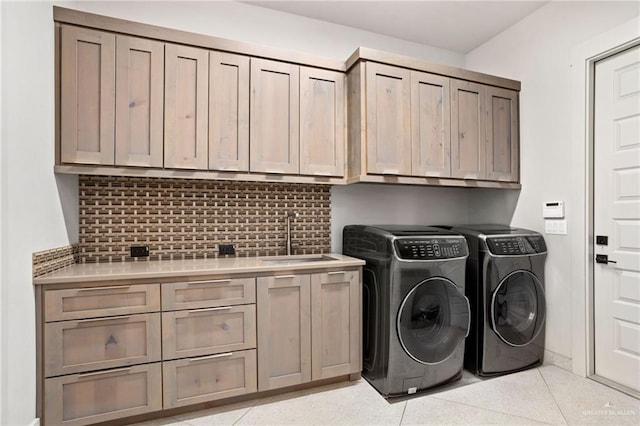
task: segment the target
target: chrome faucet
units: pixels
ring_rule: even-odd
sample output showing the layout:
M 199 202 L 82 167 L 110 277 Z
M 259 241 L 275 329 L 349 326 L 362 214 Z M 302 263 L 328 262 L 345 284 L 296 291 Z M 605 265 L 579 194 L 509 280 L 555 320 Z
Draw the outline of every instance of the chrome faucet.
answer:
M 292 254 L 293 244 L 291 238 L 291 219 L 299 216 L 297 212 L 289 212 L 286 217 L 286 252 L 287 256 Z

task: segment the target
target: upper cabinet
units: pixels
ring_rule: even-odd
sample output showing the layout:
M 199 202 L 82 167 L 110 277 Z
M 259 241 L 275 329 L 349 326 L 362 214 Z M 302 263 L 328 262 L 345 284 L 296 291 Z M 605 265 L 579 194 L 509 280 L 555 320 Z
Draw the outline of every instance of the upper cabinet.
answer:
M 249 170 L 249 73 L 250 61 L 249 57 L 219 52 L 210 51 L 209 56 L 209 168 L 213 170 L 245 172 Z
M 487 135 L 486 148 L 487 179 L 499 181 L 514 182 L 519 181 L 519 154 L 518 131 L 518 95 L 516 91 L 487 86 L 486 93 L 486 106 L 487 114 L 486 129 Z
M 110 18 L 54 7 L 56 26 L 57 117 L 56 172 L 98 174 L 338 184 L 364 182 L 481 187 L 519 188 L 519 82 L 360 47 L 346 63 Z
M 300 66 L 300 173 L 306 175 L 343 177 L 345 164 L 345 73 Z
M 116 39 L 115 35 L 83 28 L 72 27 L 62 25 L 60 36 L 60 151 L 61 163 L 71 163 L 105 165 L 113 165 L 115 160 L 114 147 L 115 130 L 114 126 L 115 114 L 115 53 Z
M 170 168 L 199 169 L 207 170 L 208 166 L 208 114 L 209 54 L 208 50 L 171 44 L 165 44 L 165 123 L 164 127 L 165 139 L 165 167 Z
M 163 163 L 164 69 L 165 63 L 164 44 L 151 40 L 117 35 L 116 40 L 116 90 L 115 151 L 116 165 L 123 166 L 162 167 Z
M 299 172 L 299 66 L 281 62 L 258 59 L 251 59 L 250 130 L 250 171 L 268 173 L 286 173 L 295 174 Z
M 451 177 L 480 180 L 486 178 L 485 154 L 486 146 L 485 128 L 486 124 L 485 103 L 485 89 L 484 85 L 453 79 L 451 85 Z
M 348 113 L 349 117 L 348 142 L 348 182 L 367 182 L 519 188 L 518 163 L 518 82 L 452 68 L 432 65 L 414 59 L 363 49 L 350 59 L 348 77 Z
M 366 67 L 366 105 L 367 173 L 374 174 L 411 175 L 410 104 L 411 79 L 409 70 L 370 62 Z

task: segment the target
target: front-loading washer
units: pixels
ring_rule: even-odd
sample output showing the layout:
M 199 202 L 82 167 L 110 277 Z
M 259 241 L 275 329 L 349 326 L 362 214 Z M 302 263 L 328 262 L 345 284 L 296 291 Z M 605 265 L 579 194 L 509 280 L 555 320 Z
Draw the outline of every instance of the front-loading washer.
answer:
M 465 358 L 465 368 L 475 374 L 482 376 L 496 376 L 537 366 L 543 363 L 544 353 L 546 307 L 544 285 L 544 267 L 547 250 L 543 236 L 535 231 L 501 225 L 461 225 L 448 228 L 467 237 L 470 253 L 467 261 L 466 294 L 470 302 L 472 319 L 470 332 L 466 341 Z
M 469 302 L 464 294 L 465 266 L 468 250 L 465 238 L 455 232 L 423 226 L 387 226 L 349 225 L 343 229 L 343 253 L 366 261 L 363 272 L 363 377 L 385 397 L 409 394 L 461 378 L 464 358 L 464 342 L 469 330 L 470 316 Z

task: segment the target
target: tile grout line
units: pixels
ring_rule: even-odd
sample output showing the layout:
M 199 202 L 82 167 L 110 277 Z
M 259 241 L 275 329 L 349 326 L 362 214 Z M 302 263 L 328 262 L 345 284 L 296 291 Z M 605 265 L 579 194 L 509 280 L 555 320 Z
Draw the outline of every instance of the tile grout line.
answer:
M 547 382 L 541 372 L 539 367 L 535 369 L 540 376 L 548 390 L 555 404 L 563 418 L 564 421 L 566 425 L 570 425 L 564 413 L 557 400 L 556 399 L 555 395 L 551 389 L 550 388 Z M 555 367 L 558 368 L 560 367 Z
M 435 399 L 446 402 L 456 404 L 463 405 L 469 407 L 483 410 L 496 413 L 510 416 L 520 418 L 524 420 L 533 421 L 537 423 L 543 424 L 547 424 L 551 425 L 554 423 L 550 423 L 536 419 L 515 414 L 507 413 L 506 412 L 484 407 L 479 406 L 457 401 L 453 401 L 443 398 L 439 398 L 435 395 L 429 395 L 429 397 L 433 397 Z
M 252 404 L 236 421 L 232 423 L 232 426 L 239 424 L 239 423 L 243 417 L 247 414 L 257 405 L 257 400 L 256 403 L 252 403 Z
M 408 402 L 409 401 L 404 401 L 404 405 L 402 413 L 399 424 L 399 426 L 402 425 L 402 424 L 406 410 Z

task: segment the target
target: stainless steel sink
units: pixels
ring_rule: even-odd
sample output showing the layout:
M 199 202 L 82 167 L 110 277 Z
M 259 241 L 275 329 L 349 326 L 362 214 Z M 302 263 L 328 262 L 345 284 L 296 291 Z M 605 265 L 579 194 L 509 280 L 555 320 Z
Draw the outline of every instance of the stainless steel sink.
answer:
M 265 258 L 260 259 L 265 263 L 278 264 L 297 264 L 315 262 L 337 261 L 339 259 L 326 255 L 302 255 L 298 256 L 288 256 Z

